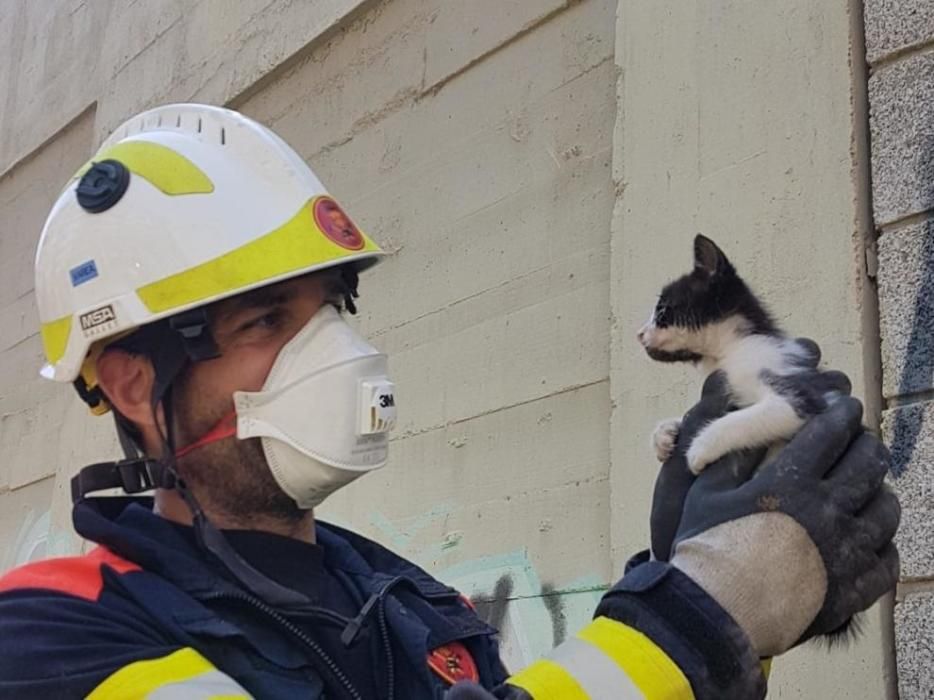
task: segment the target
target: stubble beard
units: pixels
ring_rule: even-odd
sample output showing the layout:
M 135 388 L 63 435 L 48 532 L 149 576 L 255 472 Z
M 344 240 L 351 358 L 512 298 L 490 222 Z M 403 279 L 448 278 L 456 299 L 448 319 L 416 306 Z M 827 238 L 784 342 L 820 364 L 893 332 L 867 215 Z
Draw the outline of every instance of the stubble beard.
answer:
M 178 461 L 178 471 L 206 512 L 221 514 L 225 521 L 248 530 L 261 521 L 272 520 L 294 526 L 309 514 L 279 487 L 268 466 L 260 438 L 239 439 L 234 435 L 198 448 Z M 212 401 L 198 397 L 198 393 L 182 379 L 173 389 L 176 422 L 177 446 L 181 447 L 192 443 L 213 428 L 230 409 L 230 399 Z

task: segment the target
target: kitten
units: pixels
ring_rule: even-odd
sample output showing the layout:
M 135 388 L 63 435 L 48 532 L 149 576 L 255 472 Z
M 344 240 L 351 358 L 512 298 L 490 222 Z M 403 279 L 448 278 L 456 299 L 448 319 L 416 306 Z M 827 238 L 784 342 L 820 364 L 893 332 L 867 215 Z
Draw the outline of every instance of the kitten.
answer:
M 698 234 L 694 241 L 694 269 L 664 287 L 649 320 L 638 333 L 638 339 L 652 359 L 662 362 L 690 362 L 698 366 L 705 377 L 716 370 L 725 370 L 732 402 L 738 409 L 708 424 L 694 438 L 686 454 L 689 468 L 695 475 L 727 453 L 742 449 L 766 447 L 789 440 L 810 416 L 823 410 L 831 396 L 793 386 L 786 378 L 798 372 L 813 370 L 808 348 L 785 335 L 718 246 L 708 238 Z M 659 461 L 667 460 L 674 448 L 680 425 L 678 419 L 659 423 L 652 440 Z
M 785 335 L 753 292 L 747 286 L 720 248 L 710 239 L 698 234 L 694 241 L 694 270 L 665 286 L 648 321 L 638 333 L 638 339 L 652 359 L 662 362 L 692 362 L 707 376 L 718 369 L 726 372 L 731 401 L 738 409 L 704 426 L 689 445 L 686 456 L 689 468 L 695 475 L 727 453 L 742 449 L 768 447 L 767 460 L 791 438 L 809 417 L 821 412 L 839 395 L 814 368 L 814 350 Z M 681 422 L 674 419 L 660 423 L 652 438 L 658 461 L 666 461 L 675 447 Z M 860 632 L 859 616 L 846 620 L 839 628 L 819 638 L 828 648 L 846 644 Z M 801 373 L 811 374 L 806 381 L 789 382 L 788 377 Z

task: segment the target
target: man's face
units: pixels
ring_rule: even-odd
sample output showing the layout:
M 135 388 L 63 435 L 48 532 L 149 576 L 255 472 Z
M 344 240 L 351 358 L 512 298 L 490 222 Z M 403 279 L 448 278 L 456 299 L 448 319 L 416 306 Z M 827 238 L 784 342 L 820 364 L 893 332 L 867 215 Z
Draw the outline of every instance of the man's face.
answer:
M 210 309 L 212 332 L 221 354 L 219 358 L 194 364 L 177 383 L 174 392 L 177 448 L 196 442 L 232 409 L 234 391 L 260 391 L 280 350 L 325 303 L 325 287 L 321 276 L 311 275 L 287 281 L 220 302 Z M 241 521 L 247 526 L 251 517 L 259 516 L 298 521 L 304 514 L 278 486 L 268 468 L 259 439 L 240 440 L 233 436 L 201 447 L 178 460 L 179 472 L 208 511 L 220 511 Z

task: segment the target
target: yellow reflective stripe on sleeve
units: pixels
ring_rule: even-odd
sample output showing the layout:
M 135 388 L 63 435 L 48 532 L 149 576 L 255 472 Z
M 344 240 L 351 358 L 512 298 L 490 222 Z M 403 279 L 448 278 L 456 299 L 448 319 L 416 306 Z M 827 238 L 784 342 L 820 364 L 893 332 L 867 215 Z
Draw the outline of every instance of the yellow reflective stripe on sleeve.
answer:
M 606 617 L 599 617 L 578 633 L 577 637 L 591 643 L 605 653 L 625 672 L 647 700 L 693 700 L 694 696 L 689 681 L 677 665 L 650 639 L 640 632 L 624 624 Z
M 174 150 L 163 145 L 145 141 L 126 141 L 115 145 L 96 156 L 79 170 L 74 177 L 79 178 L 90 168 L 93 162 L 109 159 L 117 160 L 127 167 L 131 172 L 143 178 L 166 195 L 208 194 L 214 191 L 214 185 L 205 173 L 187 158 Z
M 508 684 L 521 688 L 531 695 L 534 700 L 591 700 L 573 677 L 564 668 L 554 661 L 546 659 L 540 659 L 507 680 Z
M 312 208 L 317 198 L 313 198 L 282 226 L 236 249 L 207 262 L 137 289 L 137 295 L 151 312 L 159 313 L 218 296 L 236 289 L 245 289 L 251 285 L 347 257 L 381 251 L 365 234 L 364 247 L 359 250 L 352 250 L 339 246 L 328 238 L 316 225 Z
M 770 674 L 772 663 L 772 658 L 770 657 L 768 658 L 764 658 L 760 660 L 760 664 L 764 677 L 768 680 Z
M 71 328 L 72 316 L 70 315 L 45 323 L 41 325 L 40 331 L 44 352 L 47 360 L 51 365 L 59 361 L 64 355 L 66 350 Z
M 567 640 L 554 650 L 550 656 L 552 660 L 560 664 L 563 668 L 571 670 L 575 679 L 591 700 L 613 699 L 622 700 L 644 700 L 644 696 L 629 677 L 617 663 L 600 649 L 589 642 L 575 637 Z
M 184 681 L 161 686 L 145 696 L 145 700 L 248 700 L 251 696 L 228 676 L 215 670 Z
M 107 678 L 88 695 L 86 700 L 165 700 L 169 698 L 180 700 L 250 700 L 251 696 L 231 678 L 220 672 L 206 659 L 194 649 L 184 648 L 163 657 L 136 662 L 123 667 Z
M 548 659 L 538 661 L 509 679 L 507 683 L 525 690 L 536 700 L 685 700 L 695 700 L 688 680 L 674 662 L 644 634 L 619 622 L 600 616 L 575 636 L 553 650 Z

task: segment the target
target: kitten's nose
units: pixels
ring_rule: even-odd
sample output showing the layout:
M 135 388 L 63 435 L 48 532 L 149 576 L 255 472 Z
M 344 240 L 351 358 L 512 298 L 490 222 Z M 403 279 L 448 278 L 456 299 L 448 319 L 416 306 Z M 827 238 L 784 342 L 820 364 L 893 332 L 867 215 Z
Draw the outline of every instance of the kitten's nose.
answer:
M 645 329 L 643 328 L 638 331 L 637 332 L 637 339 L 640 344 L 644 344 Z

